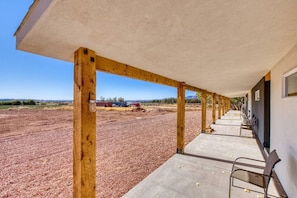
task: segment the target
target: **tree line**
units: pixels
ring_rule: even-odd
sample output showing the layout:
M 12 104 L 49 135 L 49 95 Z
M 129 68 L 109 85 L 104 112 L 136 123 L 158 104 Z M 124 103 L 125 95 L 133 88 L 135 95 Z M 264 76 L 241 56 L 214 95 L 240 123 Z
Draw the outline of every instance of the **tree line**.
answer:
M 177 98 L 176 98 L 170 97 L 172 98 L 157 99 L 155 99 L 149 102 L 153 103 L 157 103 L 168 104 L 176 104 L 177 102 Z M 185 102 L 188 103 L 198 103 L 202 102 L 198 99 L 196 98 L 193 98 L 189 99 L 185 99 Z
M 102 96 L 100 96 L 100 101 L 103 102 L 124 102 L 125 101 L 123 97 L 116 97 L 110 98 L 112 97 L 106 98 Z
M 150 100 L 146 100 L 143 101 L 141 100 L 137 102 L 148 103 L 154 103 L 171 104 L 176 104 L 177 102 L 177 98 L 170 97 L 170 98 L 156 99 Z M 102 96 L 101 95 L 99 101 L 104 102 L 123 102 L 126 100 L 122 97 L 118 97 L 110 98 L 112 97 L 106 98 Z M 188 103 L 200 103 L 200 99 L 194 98 L 190 98 L 192 99 L 186 99 L 185 102 Z
M 22 100 L 24 101 L 18 100 L 13 100 L 9 101 L 4 101 L 0 102 L 0 105 L 36 105 L 36 102 L 33 100 Z
M 176 104 L 177 102 L 177 98 L 171 97 L 168 98 L 158 99 L 149 100 L 141 101 L 138 102 L 147 103 L 151 103 L 170 104 Z M 242 97 L 239 97 L 235 98 L 231 98 L 231 108 L 234 109 L 240 109 L 241 104 L 245 103 L 244 102 L 244 98 Z M 123 102 L 126 100 L 122 97 L 116 97 L 110 98 L 112 97 L 106 98 L 100 95 L 100 101 L 103 102 Z M 195 98 L 185 99 L 185 102 L 188 103 L 201 103 L 202 94 L 199 92 L 196 93 L 197 98 Z M 206 102 L 208 106 L 211 106 L 212 104 L 212 96 L 208 94 L 207 94 L 206 98 Z

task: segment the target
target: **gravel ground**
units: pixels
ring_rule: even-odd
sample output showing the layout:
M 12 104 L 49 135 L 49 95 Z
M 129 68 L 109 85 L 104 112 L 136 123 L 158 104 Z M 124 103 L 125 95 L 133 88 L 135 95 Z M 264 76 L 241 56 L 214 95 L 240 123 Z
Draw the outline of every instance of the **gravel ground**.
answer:
M 23 109 L 21 110 L 0 110 L 0 197 L 72 197 L 72 111 L 66 110 L 37 110 Z M 148 112 L 133 112 L 97 111 L 97 197 L 120 197 L 162 164 L 176 152 L 176 113 L 159 110 Z M 199 134 L 200 128 L 201 112 L 193 111 L 186 111 L 186 130 L 185 143 L 189 142 Z M 207 112 L 207 119 L 209 124 L 211 112 Z

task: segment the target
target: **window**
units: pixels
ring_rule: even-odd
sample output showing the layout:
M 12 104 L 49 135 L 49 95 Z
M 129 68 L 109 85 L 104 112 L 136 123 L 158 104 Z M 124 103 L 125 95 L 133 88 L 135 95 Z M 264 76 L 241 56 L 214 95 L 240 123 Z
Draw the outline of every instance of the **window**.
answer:
M 258 91 L 255 91 L 255 101 L 260 101 L 260 90 L 256 90 Z
M 286 97 L 297 96 L 297 67 L 283 75 L 283 97 Z

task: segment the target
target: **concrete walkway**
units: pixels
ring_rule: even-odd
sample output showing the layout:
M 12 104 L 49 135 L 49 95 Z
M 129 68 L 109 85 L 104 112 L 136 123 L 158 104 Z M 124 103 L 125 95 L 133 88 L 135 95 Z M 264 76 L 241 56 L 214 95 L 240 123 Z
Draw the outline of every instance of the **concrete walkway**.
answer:
M 251 130 L 242 130 L 242 136 L 239 136 L 240 124 L 241 123 L 240 112 L 236 111 L 230 111 L 212 126 L 215 131 L 211 134 L 201 134 L 185 147 L 185 155 L 176 154 L 122 197 L 129 198 L 137 198 L 141 197 L 154 198 L 190 198 L 194 197 L 217 198 L 221 198 L 228 197 L 229 176 L 232 165 L 232 161 L 236 158 L 240 156 L 248 157 L 263 160 L 261 152 L 256 141 L 252 136 Z M 232 197 L 237 198 L 259 198 L 264 197 L 262 193 L 251 192 L 249 189 L 264 192 L 260 188 L 249 185 L 242 182 L 235 182 L 235 184 L 243 186 L 244 189 L 232 187 Z M 274 183 L 272 180 L 269 187 L 270 197 L 279 197 L 275 189 Z M 263 164 L 259 163 L 253 165 L 263 166 Z M 257 170 L 255 168 L 250 169 Z

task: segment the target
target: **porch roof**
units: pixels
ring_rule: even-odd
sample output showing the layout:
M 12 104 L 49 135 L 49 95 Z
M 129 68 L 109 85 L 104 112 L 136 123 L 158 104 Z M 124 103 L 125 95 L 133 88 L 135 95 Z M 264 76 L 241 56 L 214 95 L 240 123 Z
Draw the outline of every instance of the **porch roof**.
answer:
M 242 95 L 249 90 L 297 43 L 297 0 L 280 0 L 272 1 L 266 0 L 232 1 L 204 1 L 190 0 L 186 1 L 172 0 L 131 1 L 75 0 L 41 0 L 34 2 L 20 26 L 16 32 L 17 48 L 29 52 L 67 61 L 73 62 L 73 53 L 80 47 L 86 47 L 93 50 L 99 55 L 114 60 L 182 82 L 230 97 Z

